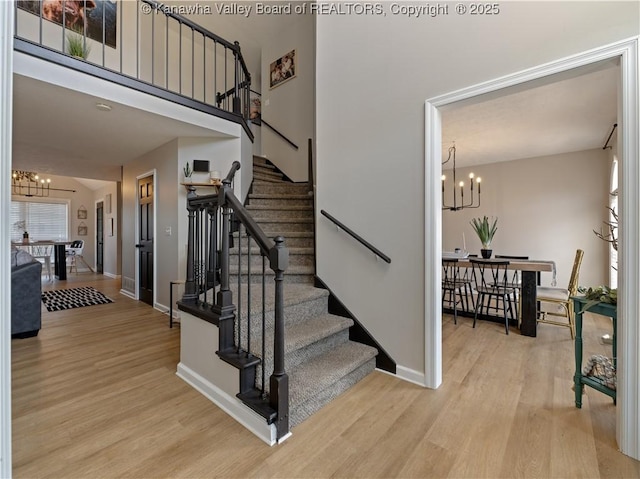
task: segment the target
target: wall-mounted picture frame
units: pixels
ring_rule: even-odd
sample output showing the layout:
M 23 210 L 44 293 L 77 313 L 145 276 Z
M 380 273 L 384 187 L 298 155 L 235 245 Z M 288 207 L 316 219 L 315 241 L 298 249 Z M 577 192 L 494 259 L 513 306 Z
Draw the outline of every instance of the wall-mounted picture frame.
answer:
M 81 222 L 77 229 L 77 232 L 78 236 L 87 236 L 88 234 L 88 227 L 82 222 Z
M 296 50 L 294 49 L 271 63 L 270 66 L 270 90 L 296 77 Z
M 104 41 L 105 45 L 116 48 L 118 7 L 118 2 L 114 0 L 88 0 L 78 1 L 48 0 L 44 2 L 40 0 L 18 0 L 17 5 L 19 9 L 26 11 L 53 23 L 60 25 L 64 22 L 67 30 L 76 32 L 100 43 Z
M 80 219 L 87 219 L 88 215 L 87 209 L 83 206 L 82 206 L 78 209 L 77 214 L 77 218 Z

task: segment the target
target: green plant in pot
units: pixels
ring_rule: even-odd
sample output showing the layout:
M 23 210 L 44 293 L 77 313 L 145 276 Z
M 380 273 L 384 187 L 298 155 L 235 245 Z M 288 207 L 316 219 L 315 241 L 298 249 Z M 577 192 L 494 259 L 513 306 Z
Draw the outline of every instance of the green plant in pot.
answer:
M 186 163 L 183 169 L 185 183 L 191 183 L 192 181 L 192 175 L 193 171 L 190 166 L 190 162 L 186 162 Z
M 67 36 L 67 53 L 72 56 L 80 58 L 85 59 L 87 58 L 90 52 L 90 45 L 85 43 L 85 38 L 81 35 L 74 33 L 69 33 Z
M 491 257 L 492 254 L 491 245 L 493 238 L 497 230 L 497 223 L 498 219 L 494 218 L 491 225 L 488 217 L 484 216 L 483 218 L 473 218 L 470 222 L 482 244 L 481 254 L 483 258 L 487 259 Z

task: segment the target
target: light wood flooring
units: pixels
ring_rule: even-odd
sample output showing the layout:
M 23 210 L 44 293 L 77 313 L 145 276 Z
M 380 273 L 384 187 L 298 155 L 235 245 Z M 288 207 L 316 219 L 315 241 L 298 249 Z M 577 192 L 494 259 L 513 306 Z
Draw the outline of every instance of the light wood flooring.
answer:
M 640 477 L 640 463 L 618 453 L 615 441 L 615 407 L 609 397 L 588 389 L 582 410 L 574 408 L 572 385 L 573 347 L 567 329 L 541 324 L 538 339 L 521 337 L 515 327 L 507 337 L 501 324 L 482 322 L 473 330 L 469 319 L 444 318 L 444 384 L 437 390 L 428 390 L 377 371 L 292 431 L 294 435 L 281 445 L 270 448 L 176 376 L 180 328 L 168 329 L 168 316 L 119 294 L 119 282 L 91 274 L 78 274 L 65 282 L 43 283 L 48 289 L 92 285 L 116 301 L 111 304 L 43 314 L 43 327 L 38 338 L 13 340 L 13 465 L 15 478 L 168 478 L 319 477 L 513 478 L 520 477 L 561 478 Z M 607 351 L 597 340 L 609 327 L 608 320 L 591 315 L 586 320 L 587 354 Z

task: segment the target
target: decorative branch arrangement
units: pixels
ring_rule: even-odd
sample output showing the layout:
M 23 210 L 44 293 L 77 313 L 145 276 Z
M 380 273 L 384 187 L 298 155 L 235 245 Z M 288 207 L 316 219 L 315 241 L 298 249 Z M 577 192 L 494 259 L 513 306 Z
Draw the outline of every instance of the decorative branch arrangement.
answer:
M 593 230 L 594 234 L 599 238 L 606 242 L 610 243 L 615 251 L 618 251 L 618 238 L 617 234 L 618 224 L 618 215 L 615 209 L 610 207 L 607 207 L 611 214 L 614 220 L 603 222 L 606 227 L 608 231 L 606 233 L 603 231 L 603 227 L 601 227 L 600 231 Z

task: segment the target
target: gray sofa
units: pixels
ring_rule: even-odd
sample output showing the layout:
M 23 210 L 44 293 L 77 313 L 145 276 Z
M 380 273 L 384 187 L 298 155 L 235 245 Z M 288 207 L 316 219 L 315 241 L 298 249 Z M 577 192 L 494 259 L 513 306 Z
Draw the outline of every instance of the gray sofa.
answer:
M 41 296 L 42 291 L 41 284 L 42 264 L 25 251 L 12 248 L 11 285 L 11 328 L 12 338 L 24 338 L 36 336 L 41 328 L 41 313 L 42 309 Z

